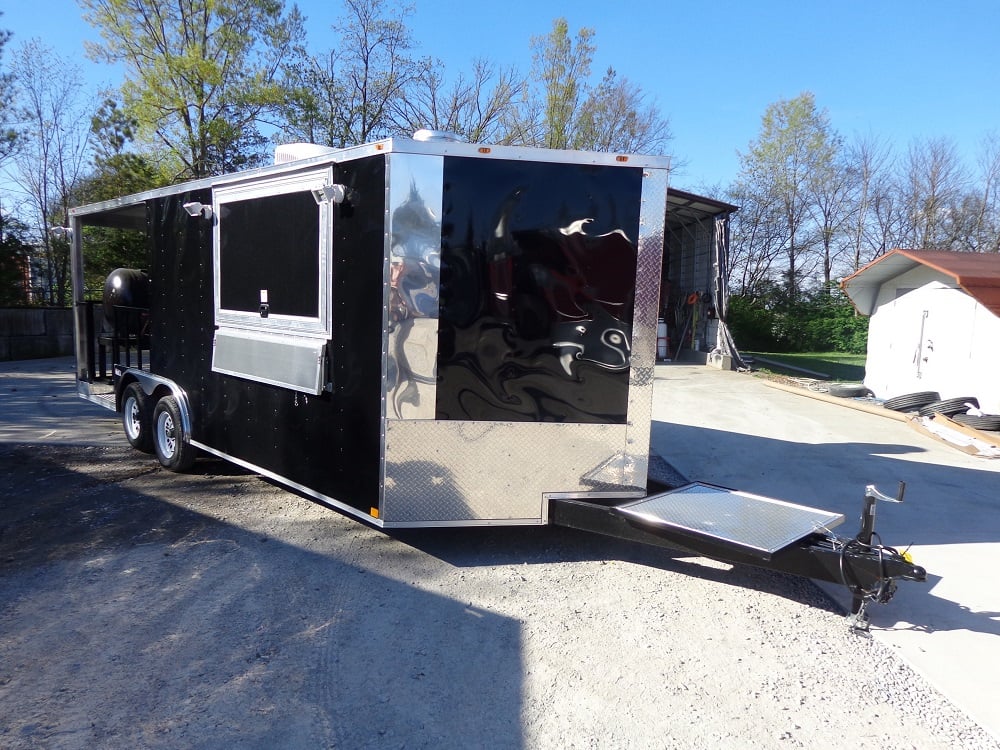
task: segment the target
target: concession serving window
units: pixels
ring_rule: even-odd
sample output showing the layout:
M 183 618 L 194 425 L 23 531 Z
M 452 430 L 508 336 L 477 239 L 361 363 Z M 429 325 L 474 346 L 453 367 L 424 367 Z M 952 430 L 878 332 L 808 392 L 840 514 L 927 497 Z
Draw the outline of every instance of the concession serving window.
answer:
M 312 393 L 321 393 L 325 383 L 326 345 L 332 330 L 330 286 L 333 204 L 324 197 L 324 188 L 332 185 L 332 168 L 326 167 L 218 187 L 213 194 L 214 229 L 213 250 L 216 337 L 213 355 L 213 371 Z

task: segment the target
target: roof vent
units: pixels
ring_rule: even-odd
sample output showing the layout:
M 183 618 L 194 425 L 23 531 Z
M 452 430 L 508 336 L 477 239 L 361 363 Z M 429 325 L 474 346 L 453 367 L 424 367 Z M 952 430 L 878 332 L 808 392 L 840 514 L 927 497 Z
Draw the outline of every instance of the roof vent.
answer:
M 455 142 L 457 143 L 466 142 L 464 138 L 457 134 L 452 132 L 428 129 L 419 129 L 413 135 L 413 139 L 417 141 L 428 142 Z
M 274 164 L 282 164 L 309 158 L 333 154 L 339 149 L 316 144 L 302 142 L 298 143 L 283 144 L 276 146 L 274 154 Z

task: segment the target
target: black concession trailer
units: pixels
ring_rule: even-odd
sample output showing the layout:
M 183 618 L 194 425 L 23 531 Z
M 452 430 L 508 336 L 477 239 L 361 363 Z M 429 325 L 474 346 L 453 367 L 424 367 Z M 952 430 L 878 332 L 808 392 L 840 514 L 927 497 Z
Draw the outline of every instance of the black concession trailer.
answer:
M 669 169 L 667 158 L 480 145 L 425 133 L 423 138 L 395 138 L 341 150 L 299 144 L 278 148 L 274 166 L 206 179 L 74 209 L 71 214 L 79 396 L 121 413 L 127 439 L 174 471 L 188 468 L 199 450 L 222 457 L 381 528 L 555 523 L 845 583 L 854 590 L 858 611 L 870 599 L 888 600 L 896 578 L 922 579 L 924 572 L 862 533 L 847 541 L 829 532 L 842 515 L 699 483 L 651 494 L 647 490 L 652 397 Z M 143 268 L 104 268 L 86 252 L 101 227 L 138 233 L 147 252 Z M 88 300 L 85 279 L 105 278 L 102 301 Z M 869 488 L 866 517 L 874 518 L 875 489 Z

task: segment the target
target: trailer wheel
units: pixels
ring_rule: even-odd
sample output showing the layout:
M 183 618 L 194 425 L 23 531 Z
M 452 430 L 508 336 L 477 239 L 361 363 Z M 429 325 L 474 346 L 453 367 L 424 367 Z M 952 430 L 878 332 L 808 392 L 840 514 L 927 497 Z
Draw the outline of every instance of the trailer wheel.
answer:
M 170 471 L 181 472 L 190 469 L 196 456 L 196 448 L 184 439 L 180 410 L 176 400 L 173 396 L 164 396 L 157 403 L 153 412 L 153 443 L 157 457 L 162 466 Z
M 122 399 L 122 419 L 123 427 L 127 440 L 133 448 L 146 453 L 153 453 L 152 426 L 148 400 L 141 387 L 138 383 L 133 382 L 126 387 Z

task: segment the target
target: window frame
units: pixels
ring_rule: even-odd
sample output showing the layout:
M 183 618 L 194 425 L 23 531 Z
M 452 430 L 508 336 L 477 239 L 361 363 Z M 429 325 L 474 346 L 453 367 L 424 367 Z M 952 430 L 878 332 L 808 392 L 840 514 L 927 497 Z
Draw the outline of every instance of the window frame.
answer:
M 332 319 L 331 276 L 334 204 L 328 201 L 318 203 L 319 238 L 316 250 L 317 258 L 318 309 L 316 316 L 301 316 L 282 314 L 271 314 L 262 318 L 259 312 L 223 308 L 221 290 L 224 272 L 221 255 L 225 204 L 300 192 L 313 191 L 333 183 L 333 168 L 329 164 L 325 166 L 219 186 L 213 189 L 212 203 L 215 219 L 213 228 L 214 306 L 215 325 L 219 329 L 243 332 L 286 333 L 312 338 L 330 339 L 332 335 Z

